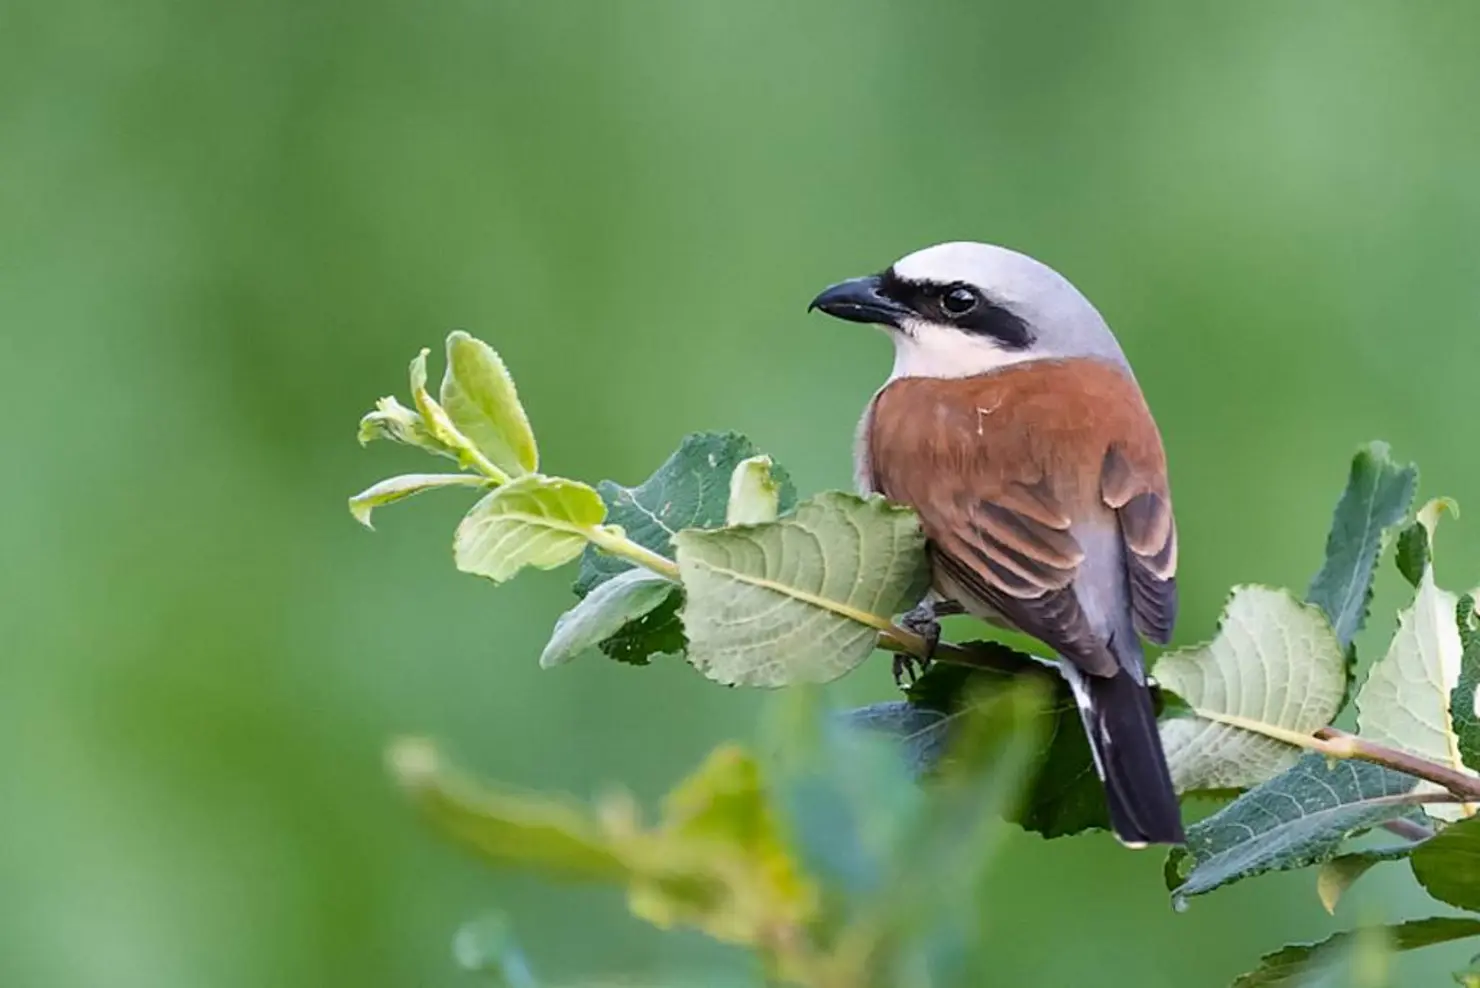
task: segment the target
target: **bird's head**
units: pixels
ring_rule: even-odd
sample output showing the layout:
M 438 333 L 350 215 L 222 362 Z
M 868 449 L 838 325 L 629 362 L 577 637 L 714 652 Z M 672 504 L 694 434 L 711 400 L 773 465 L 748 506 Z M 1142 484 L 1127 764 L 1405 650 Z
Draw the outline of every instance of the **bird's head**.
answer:
M 989 372 L 1007 365 L 1040 359 L 1094 357 L 1124 365 L 1125 360 L 1115 338 L 1095 308 L 1073 285 L 1051 268 L 1027 256 L 1005 248 L 972 242 L 951 242 L 928 247 L 904 257 L 879 274 L 844 281 L 821 292 L 809 306 L 848 321 L 878 324 L 887 330 L 895 341 L 896 357 L 893 377 L 966 377 Z

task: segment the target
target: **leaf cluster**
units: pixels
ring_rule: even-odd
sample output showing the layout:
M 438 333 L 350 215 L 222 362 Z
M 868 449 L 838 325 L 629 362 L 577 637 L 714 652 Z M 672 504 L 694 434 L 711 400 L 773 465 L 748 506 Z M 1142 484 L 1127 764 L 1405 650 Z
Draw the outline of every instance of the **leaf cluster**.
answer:
M 773 980 L 803 985 L 944 984 L 971 963 L 968 881 L 986 866 L 992 841 L 962 838 L 1007 819 L 1051 838 L 1107 826 L 1104 799 L 1072 697 L 1051 663 L 992 642 L 946 643 L 901 700 L 803 720 L 814 757 L 767 778 L 752 755 L 725 747 L 671 794 L 656 825 L 644 826 L 630 798 L 607 796 L 592 809 L 494 790 L 447 769 L 436 750 L 408 741 L 392 754 L 397 778 L 443 830 L 495 863 L 626 886 L 632 912 L 661 926 L 685 925 L 755 950 Z M 1406 860 L 1420 884 L 1443 903 L 1480 913 L 1480 776 L 1480 635 L 1473 598 L 1440 588 L 1434 573 L 1435 529 L 1452 502 L 1439 498 L 1412 512 L 1418 473 L 1375 443 L 1357 452 L 1333 518 L 1322 565 L 1304 595 L 1265 586 L 1235 586 L 1209 642 L 1162 655 L 1154 667 L 1164 748 L 1179 792 L 1218 799 L 1221 808 L 1188 828 L 1188 845 L 1171 853 L 1165 869 L 1174 905 L 1268 871 L 1316 867 L 1318 896 L 1328 909 L 1371 867 Z M 505 365 L 486 343 L 454 332 L 438 397 L 428 393 L 425 350 L 410 365 L 411 408 L 385 397 L 361 422 L 360 438 L 405 442 L 458 463 L 458 472 L 392 477 L 349 499 L 352 513 L 368 526 L 373 509 L 437 487 L 473 487 L 483 494 L 456 529 L 452 554 L 458 569 L 502 583 L 525 569 L 579 563 L 574 605 L 557 619 L 540 664 L 557 667 L 593 650 L 638 666 L 673 653 L 719 684 L 773 687 L 826 683 L 855 669 L 878 648 L 926 659 L 926 642 L 893 621 L 928 589 L 929 567 L 918 519 L 881 499 L 828 491 L 799 501 L 787 473 L 736 433 L 693 434 L 648 478 L 632 487 L 608 480 L 594 485 L 542 472 L 534 434 Z M 1480 919 L 1435 918 L 1276 952 L 1239 985 L 1295 984 L 1313 970 L 1480 933 Z M 1358 688 L 1356 641 L 1371 608 L 1374 573 L 1387 550 L 1414 592 L 1392 640 Z M 859 764 L 888 765 L 861 790 L 897 810 L 870 820 L 858 800 Z M 1386 846 L 1353 848 L 1351 840 L 1379 827 L 1394 834 Z M 1331 726 L 1350 704 L 1357 709 L 1355 734 Z M 931 835 L 906 859 L 904 833 Z M 828 821 L 826 840 L 810 840 L 818 816 Z M 910 918 L 889 905 L 909 901 Z

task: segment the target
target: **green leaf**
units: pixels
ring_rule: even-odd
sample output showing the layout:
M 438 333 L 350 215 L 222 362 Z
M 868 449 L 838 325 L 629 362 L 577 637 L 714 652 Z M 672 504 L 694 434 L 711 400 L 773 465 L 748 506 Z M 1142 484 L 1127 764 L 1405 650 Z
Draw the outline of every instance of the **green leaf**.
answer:
M 1003 822 L 1016 814 L 1042 744 L 1041 731 L 1047 680 L 1037 676 L 1019 679 L 994 695 L 967 700 L 946 758 L 926 791 L 926 799 L 912 825 L 904 830 L 881 887 L 856 915 L 851 936 L 870 945 L 855 957 L 862 972 L 889 972 L 883 977 L 840 979 L 841 983 L 901 984 L 904 970 L 930 970 L 932 984 L 966 983 L 953 968 L 963 962 L 963 947 L 980 934 L 983 884 L 1011 829 Z
M 1480 956 L 1475 956 L 1464 970 L 1455 972 L 1453 976 L 1455 983 L 1464 988 L 1480 988 Z
M 379 439 L 385 439 L 421 448 L 429 452 L 457 460 L 457 453 L 440 442 L 432 436 L 420 414 L 403 406 L 393 397 L 384 397 L 377 401 L 375 410 L 367 414 L 361 419 L 358 430 L 358 440 L 362 446 Z
M 375 508 L 402 500 L 423 492 L 441 487 L 458 486 L 487 487 L 491 482 L 486 477 L 468 474 L 410 474 L 390 478 L 377 483 L 349 499 L 348 506 L 355 519 L 368 528 L 372 528 L 371 515 Z
M 755 945 L 763 943 L 772 931 L 800 927 L 816 916 L 820 892 L 794 859 L 754 758 L 736 746 L 726 745 L 716 749 L 699 769 L 673 789 L 664 800 L 663 818 L 648 851 L 669 868 L 676 863 L 703 881 L 673 881 L 670 875 L 640 876 L 629 892 L 629 906 L 635 914 L 659 926 L 691 925 L 725 942 Z
M 760 524 L 774 521 L 780 513 L 781 484 L 773 474 L 773 462 L 769 456 L 758 455 L 747 458 L 737 465 L 732 474 L 729 499 L 727 504 L 726 525 Z
M 1362 931 L 1341 932 L 1317 943 L 1291 945 L 1264 957 L 1257 969 L 1242 976 L 1233 983 L 1233 988 L 1294 988 L 1314 969 L 1318 969 L 1362 936 Z M 1392 950 L 1401 952 L 1480 935 L 1480 920 L 1465 918 L 1435 917 L 1421 920 L 1412 920 L 1387 927 L 1388 942 Z
M 463 970 L 489 976 L 499 988 L 538 988 L 538 983 L 526 958 L 503 917 L 495 914 L 465 923 L 454 936 L 453 949 L 454 958 Z
M 1356 701 L 1358 712 L 1358 734 L 1367 739 L 1464 772 L 1458 740 L 1450 715 L 1451 696 L 1460 678 L 1463 650 L 1456 614 L 1458 597 L 1436 586 L 1431 559 L 1420 578 L 1412 606 L 1398 615 L 1398 628 L 1385 656 L 1372 667 Z M 1419 523 L 1426 529 L 1430 547 L 1440 514 L 1447 502 L 1434 499 L 1419 512 Z M 1427 813 L 1441 819 L 1456 819 L 1474 810 L 1459 806 L 1426 806 Z M 1439 787 L 1426 782 L 1419 791 L 1441 791 Z
M 604 520 L 605 507 L 595 490 L 576 481 L 528 474 L 494 490 L 476 504 L 458 526 L 454 541 L 455 560 L 458 570 L 504 582 L 528 565 L 548 570 L 576 559 L 586 546 L 592 530 Z
M 689 644 L 688 659 L 709 678 L 728 684 L 774 686 L 834 680 L 860 664 L 875 648 L 881 627 L 920 598 L 930 581 L 924 536 L 915 514 L 875 497 L 867 499 L 829 491 L 800 504 L 794 513 L 769 524 L 708 531 L 689 529 L 674 537 L 687 600 L 681 614 Z
M 1305 597 L 1326 612 L 1339 643 L 1346 648 L 1365 623 L 1371 598 L 1372 578 L 1386 532 L 1405 518 L 1417 487 L 1417 469 L 1411 464 L 1401 466 L 1392 462 L 1387 444 L 1375 441 L 1356 453 L 1352 461 L 1347 486 L 1336 507 L 1326 548 L 1324 565 L 1312 583 Z
M 1042 663 L 996 642 L 973 642 L 963 646 L 973 650 L 991 650 L 1002 667 L 1019 666 L 1018 676 L 1037 676 L 1046 686 L 1039 731 L 1041 745 L 1024 796 L 1012 821 L 1049 839 L 1109 827 L 1104 794 L 1073 696 L 1062 677 Z M 955 717 L 969 697 L 990 696 L 1014 682 L 1008 675 L 937 662 L 908 690 L 908 705 L 879 704 L 856 712 L 852 719 L 858 726 L 891 732 L 902 738 L 907 758 L 917 771 L 930 770 L 946 748 Z
M 495 465 L 511 477 L 538 472 L 539 461 L 536 441 L 511 377 L 500 356 L 485 343 L 462 331 L 453 331 L 446 339 L 447 366 L 440 390 L 440 401 L 452 423 Z
M 388 762 L 392 775 L 433 825 L 494 863 L 569 879 L 604 882 L 627 881 L 631 870 L 584 811 L 548 797 L 496 791 L 465 777 L 447 765 L 433 744 L 425 740 L 412 738 L 396 741 L 389 750 Z
M 1459 601 L 1456 610 L 1456 623 L 1462 643 L 1462 653 L 1458 680 L 1450 695 L 1449 708 L 1451 722 L 1461 759 L 1467 765 L 1480 765 L 1480 634 L 1473 595 L 1464 595 Z
M 1396 562 L 1400 572 L 1411 586 L 1417 587 L 1424 573 L 1430 567 L 1430 548 L 1428 531 L 1424 525 L 1416 521 L 1403 530 L 1399 536 L 1396 549 Z
M 542 667 L 549 668 L 566 663 L 584 651 L 597 646 L 618 633 L 627 625 L 647 615 L 678 591 L 677 586 L 663 577 L 644 569 L 634 568 L 602 584 L 559 618 L 539 661 Z
M 666 598 L 647 614 L 627 624 L 600 644 L 601 651 L 614 660 L 633 665 L 647 665 L 654 655 L 683 653 L 688 646 L 678 614 L 684 599 L 683 590 L 675 584 Z
M 430 351 L 424 347 L 411 362 L 409 372 L 411 393 L 423 426 L 436 444 L 448 450 L 463 468 L 477 470 L 500 484 L 509 480 L 508 475 L 494 464 L 458 429 L 445 410 L 427 391 L 427 357 Z
M 1286 591 L 1256 586 L 1236 586 L 1219 620 L 1219 631 L 1212 643 L 1163 655 L 1153 668 L 1156 681 L 1179 696 L 1195 711 L 1205 711 L 1309 734 L 1329 724 L 1340 708 L 1346 685 L 1345 657 L 1321 609 L 1298 601 Z M 1165 719 L 1159 727 L 1175 785 L 1179 791 L 1238 789 L 1262 783 L 1294 764 L 1300 751 L 1282 742 L 1198 715 Z
M 1181 907 L 1188 898 L 1264 872 L 1304 867 L 1329 861 L 1347 838 L 1405 814 L 1413 802 L 1412 793 L 1418 779 L 1370 763 L 1355 761 L 1333 762 L 1313 752 L 1302 757 L 1291 770 L 1245 793 L 1217 813 L 1187 828 L 1187 847 L 1173 851 L 1168 861 L 1167 876 L 1175 904 Z
M 672 535 L 685 528 L 716 528 L 725 525 L 732 475 L 739 464 L 758 453 L 748 438 L 735 433 L 700 433 L 689 435 L 652 476 L 637 487 L 627 487 L 605 480 L 596 487 L 608 508 L 609 522 L 622 528 L 629 539 L 653 551 L 672 558 Z M 606 580 L 632 566 L 629 562 L 596 552 L 594 548 L 585 555 L 574 591 L 582 597 Z M 773 465 L 771 474 L 780 487 L 779 507 L 784 513 L 795 503 L 795 491 L 784 469 Z
M 1328 913 L 1334 913 L 1340 899 L 1351 886 L 1373 867 L 1380 863 L 1402 859 L 1412 854 L 1420 846 L 1417 842 L 1362 850 L 1339 855 L 1321 865 L 1317 875 L 1317 895 Z
M 1449 825 L 1417 848 L 1410 859 L 1416 880 L 1435 898 L 1454 906 L 1471 911 L 1480 911 L 1480 817 L 1472 817 Z

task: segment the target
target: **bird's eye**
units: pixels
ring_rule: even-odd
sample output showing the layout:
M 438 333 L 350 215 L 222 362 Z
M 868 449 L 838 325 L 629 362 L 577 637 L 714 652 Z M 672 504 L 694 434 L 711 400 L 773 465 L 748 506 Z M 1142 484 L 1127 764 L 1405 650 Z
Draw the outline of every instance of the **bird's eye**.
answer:
M 965 286 L 958 285 L 947 290 L 941 297 L 941 305 L 945 312 L 954 317 L 964 316 L 976 308 L 980 301 L 980 295 L 974 290 Z

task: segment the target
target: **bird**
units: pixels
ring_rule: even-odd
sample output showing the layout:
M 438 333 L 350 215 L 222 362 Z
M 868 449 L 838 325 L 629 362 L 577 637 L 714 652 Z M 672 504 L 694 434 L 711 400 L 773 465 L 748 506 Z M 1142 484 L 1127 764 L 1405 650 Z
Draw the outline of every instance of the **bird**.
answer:
M 910 253 L 877 274 L 842 281 L 819 293 L 809 307 L 845 321 L 880 326 L 894 341 L 894 362 L 889 378 L 868 402 L 856 433 L 854 462 L 858 489 L 915 510 L 924 533 L 932 572 L 932 592 L 908 618 L 930 624 L 938 641 L 937 615 L 961 612 L 1035 638 L 1051 648 L 1076 701 L 1105 794 L 1111 830 L 1127 847 L 1186 843 L 1179 805 L 1159 734 L 1141 638 L 1166 645 L 1176 622 L 1178 545 L 1163 440 L 1116 336 L 1090 301 L 1056 270 L 1016 250 L 975 242 L 948 242 Z

